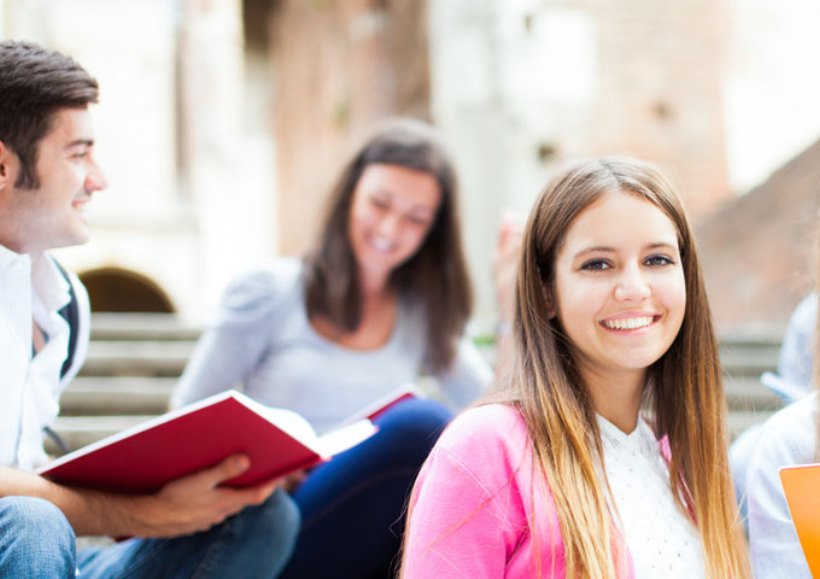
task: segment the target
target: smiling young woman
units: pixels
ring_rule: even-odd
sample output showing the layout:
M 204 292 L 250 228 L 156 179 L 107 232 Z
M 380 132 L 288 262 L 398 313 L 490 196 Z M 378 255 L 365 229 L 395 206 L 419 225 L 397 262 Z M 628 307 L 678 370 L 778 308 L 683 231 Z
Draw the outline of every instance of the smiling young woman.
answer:
M 571 166 L 555 175 L 534 205 L 525 232 L 519 272 L 514 330 L 517 361 L 506 392 L 458 416 L 442 435 L 420 473 L 411 498 L 402 571 L 406 578 L 459 577 L 479 578 L 584 577 L 695 577 L 744 578 L 749 572 L 727 464 L 723 391 L 717 348 L 693 237 L 681 204 L 670 183 L 653 167 L 632 158 L 601 158 Z
M 422 374 L 435 375 L 448 401 L 460 409 L 482 394 L 494 375 L 463 330 L 471 312 L 471 288 L 461 244 L 456 175 L 437 131 L 420 121 L 401 120 L 389 123 L 374 134 L 344 168 L 330 196 L 327 216 L 313 250 L 302 260 L 282 258 L 236 281 L 226 290 L 218 320 L 203 337 L 182 378 L 173 402 L 184 404 L 242 383 L 245 393 L 266 404 L 299 411 L 319 432 L 330 428 Z M 453 415 L 450 409 L 432 400 L 409 400 L 396 405 L 376 421 L 380 429 L 374 437 L 313 470 L 291 491 L 304 520 L 294 555 L 281 577 L 302 579 L 332 577 L 365 578 L 390 576 L 399 547 L 405 501 L 416 475 L 440 431 Z

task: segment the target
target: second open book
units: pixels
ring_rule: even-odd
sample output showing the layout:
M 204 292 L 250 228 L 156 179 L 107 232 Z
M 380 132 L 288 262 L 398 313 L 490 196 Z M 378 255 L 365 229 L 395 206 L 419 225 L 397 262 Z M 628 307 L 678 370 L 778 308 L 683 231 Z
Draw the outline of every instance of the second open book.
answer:
M 226 486 L 247 487 L 299 470 L 312 467 L 363 441 L 376 432 L 372 419 L 398 401 L 415 395 L 414 389 L 402 388 L 356 416 L 361 419 L 345 422 L 343 426 L 319 438 L 305 419 L 290 410 L 267 407 L 234 390 L 218 394 L 178 409 L 68 454 L 44 466 L 37 473 L 61 484 L 126 493 L 144 493 L 156 491 L 168 482 L 214 465 L 234 453 L 245 453 L 250 459 L 250 468 L 239 476 L 226 482 Z

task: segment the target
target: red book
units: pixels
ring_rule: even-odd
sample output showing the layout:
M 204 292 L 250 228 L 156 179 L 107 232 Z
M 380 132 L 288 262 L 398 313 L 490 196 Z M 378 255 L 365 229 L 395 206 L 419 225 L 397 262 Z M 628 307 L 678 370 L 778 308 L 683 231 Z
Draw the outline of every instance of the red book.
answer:
M 408 384 L 398 388 L 387 394 L 353 415 L 343 422 L 340 426 L 345 426 L 360 420 L 366 420 L 374 421 L 396 405 L 406 400 L 425 397 L 425 393 L 413 384 Z
M 377 430 L 370 420 L 359 420 L 319 437 L 302 417 L 288 410 L 269 408 L 232 389 L 178 409 L 68 454 L 42 467 L 38 473 L 60 484 L 125 493 L 153 493 L 170 481 L 215 465 L 232 454 L 244 453 L 251 459 L 249 470 L 224 484 L 233 487 L 247 487 L 299 470 L 312 467 L 363 441 Z

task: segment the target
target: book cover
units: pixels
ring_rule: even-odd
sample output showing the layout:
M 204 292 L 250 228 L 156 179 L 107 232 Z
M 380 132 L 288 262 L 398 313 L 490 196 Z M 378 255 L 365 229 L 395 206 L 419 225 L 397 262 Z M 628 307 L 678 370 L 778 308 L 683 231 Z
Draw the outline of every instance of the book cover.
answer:
M 148 493 L 157 491 L 168 482 L 211 466 L 236 453 L 245 453 L 250 459 L 250 468 L 239 476 L 226 482 L 225 486 L 238 487 L 252 486 L 294 471 L 311 467 L 361 442 L 377 430 L 369 420 L 356 421 L 318 438 L 302 416 L 287 410 L 269 408 L 232 389 L 178 409 L 59 458 L 38 470 L 39 474 L 61 484 L 126 493 Z
M 426 396 L 423 391 L 413 384 L 406 384 L 390 392 L 367 406 L 348 418 L 338 426 L 341 427 L 348 425 L 360 420 L 366 420 L 374 421 L 380 417 L 386 412 L 405 400 L 416 398 L 425 398 Z
M 820 516 L 820 495 L 817 491 L 820 486 L 820 464 L 810 464 L 784 467 L 779 470 L 781 480 L 791 516 L 805 557 L 813 577 L 820 577 Z

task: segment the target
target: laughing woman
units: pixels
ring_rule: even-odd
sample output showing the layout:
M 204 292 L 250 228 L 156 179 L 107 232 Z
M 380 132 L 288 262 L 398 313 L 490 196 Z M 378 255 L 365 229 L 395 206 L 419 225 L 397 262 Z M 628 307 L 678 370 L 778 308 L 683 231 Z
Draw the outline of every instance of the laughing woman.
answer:
M 330 199 L 330 210 L 314 250 L 303 260 L 283 259 L 238 280 L 226 290 L 217 322 L 206 332 L 184 374 L 174 400 L 177 406 L 241 384 L 246 394 L 268 405 L 288 408 L 302 414 L 320 433 L 423 373 L 435 375 L 454 406 L 464 406 L 483 393 L 492 378 L 491 370 L 463 332 L 471 310 L 471 290 L 460 240 L 455 173 L 435 131 L 423 123 L 404 120 L 390 124 L 374 135 L 345 168 Z M 302 513 L 303 526 L 293 558 L 283 576 L 304 579 L 315 577 L 388 577 L 399 547 L 405 500 L 419 468 L 451 413 L 444 406 L 429 400 L 410 400 L 395 406 L 378 420 L 379 432 L 373 438 L 309 472 L 292 494 Z

